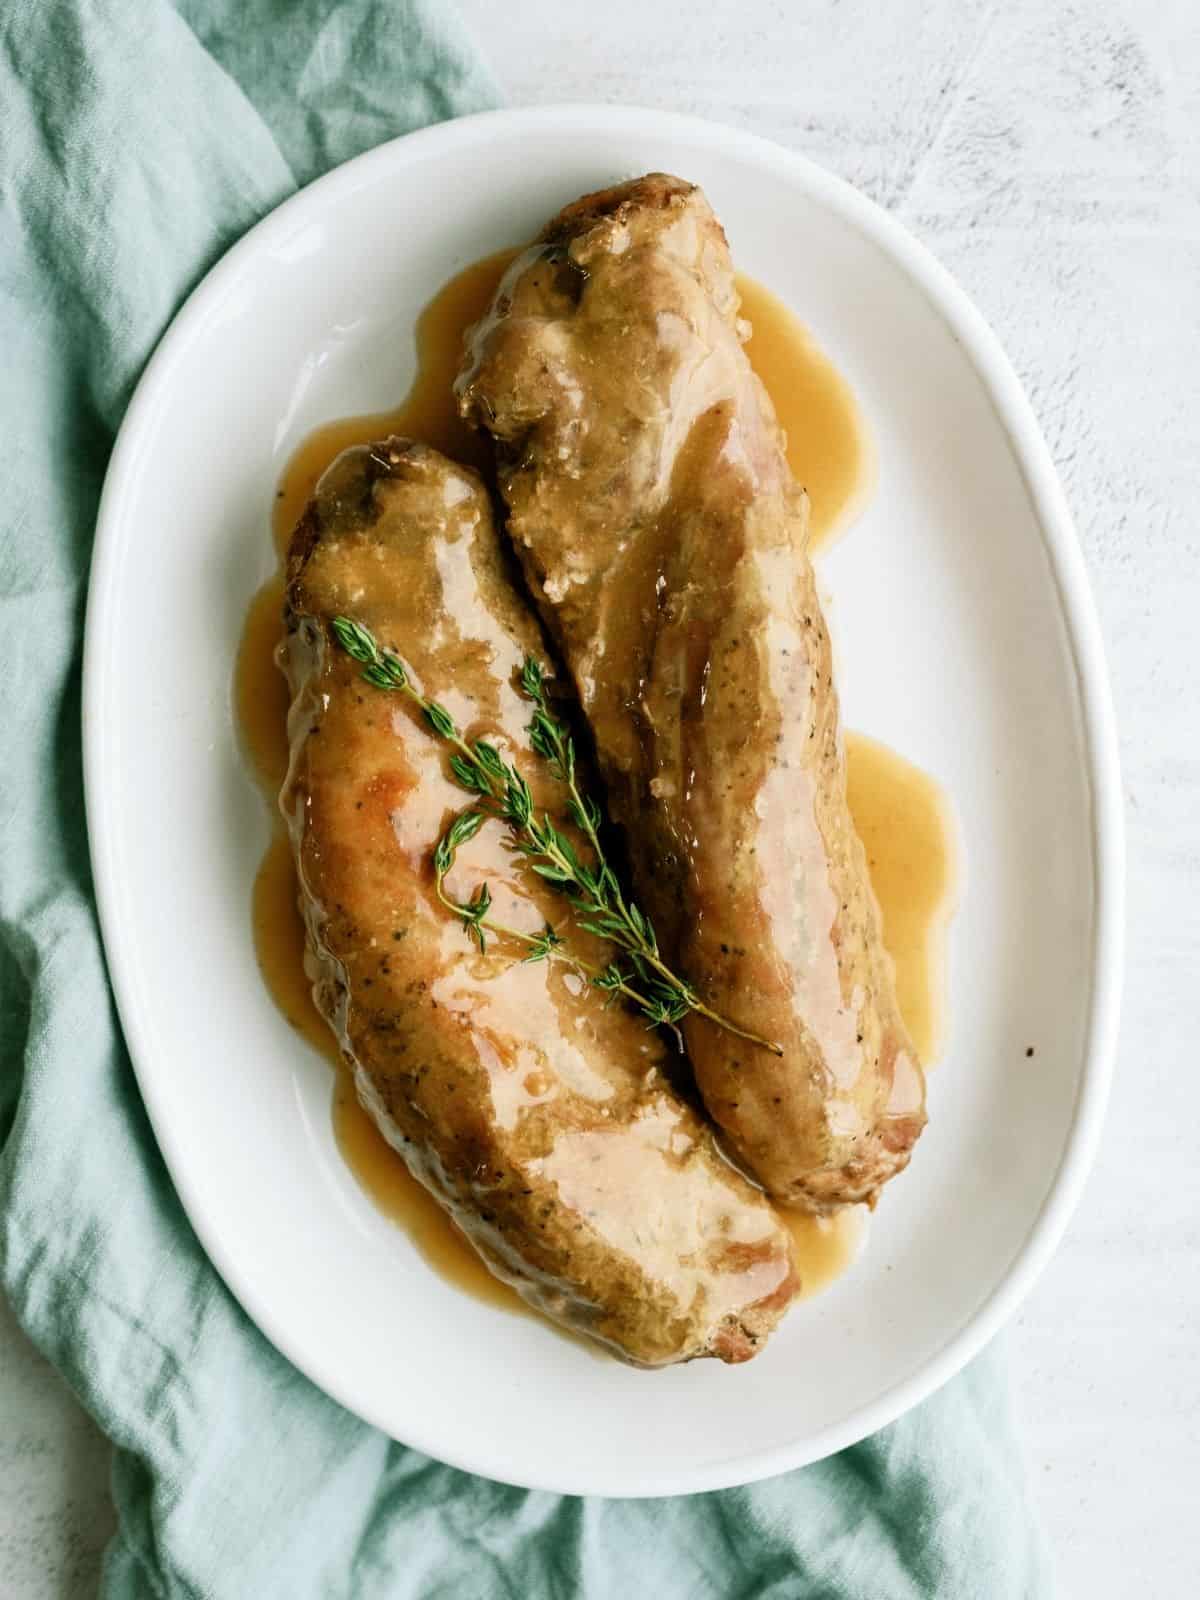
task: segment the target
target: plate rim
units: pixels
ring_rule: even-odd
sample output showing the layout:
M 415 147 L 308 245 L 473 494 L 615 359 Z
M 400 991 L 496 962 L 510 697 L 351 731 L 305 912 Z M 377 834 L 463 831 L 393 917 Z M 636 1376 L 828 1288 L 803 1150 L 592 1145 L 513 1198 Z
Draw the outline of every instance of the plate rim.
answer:
M 394 1427 L 322 1365 L 321 1353 L 280 1323 L 257 1282 L 234 1271 L 209 1223 L 201 1187 L 189 1183 L 174 1128 L 157 1098 L 154 1073 L 138 1065 L 149 1053 L 118 909 L 120 898 L 110 845 L 114 789 L 105 779 L 104 706 L 108 697 L 105 656 L 121 565 L 122 503 L 140 465 L 144 434 L 176 358 L 202 329 L 208 311 L 256 254 L 287 233 L 315 199 L 353 191 L 383 170 L 503 132 L 581 131 L 679 139 L 741 157 L 799 188 L 872 241 L 905 272 L 953 334 L 984 387 L 1027 488 L 1063 620 L 1080 709 L 1090 805 L 1093 902 L 1089 980 L 1080 1079 L 1062 1156 L 1041 1209 L 1002 1279 L 967 1322 L 914 1372 L 844 1418 L 792 1443 L 663 1474 L 633 1462 L 619 1483 L 604 1470 L 591 1479 L 537 1472 L 508 1476 L 495 1463 L 446 1453 L 433 1430 L 416 1426 L 402 1442 L 454 1467 L 517 1486 L 560 1493 L 643 1499 L 748 1484 L 822 1459 L 884 1427 L 937 1390 L 973 1358 L 1017 1310 L 1053 1255 L 1079 1200 L 1097 1149 L 1113 1075 L 1123 974 L 1125 870 L 1124 816 L 1115 716 L 1099 623 L 1080 544 L 1061 484 L 1033 408 L 998 338 L 957 280 L 895 215 L 808 157 L 762 136 L 700 117 L 637 106 L 571 102 L 477 113 L 402 135 L 342 164 L 289 197 L 246 232 L 202 277 L 172 318 L 138 380 L 118 430 L 100 496 L 88 582 L 82 665 L 82 723 L 85 811 L 99 923 L 110 984 L 138 1089 L 173 1185 L 202 1248 L 237 1302 L 282 1355 L 336 1402 L 393 1438 Z

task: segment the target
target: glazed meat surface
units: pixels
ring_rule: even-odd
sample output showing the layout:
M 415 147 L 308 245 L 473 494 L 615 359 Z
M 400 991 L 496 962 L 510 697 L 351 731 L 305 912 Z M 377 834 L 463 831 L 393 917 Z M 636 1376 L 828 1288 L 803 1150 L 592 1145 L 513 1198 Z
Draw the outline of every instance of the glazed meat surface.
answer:
M 574 679 L 595 743 L 613 817 L 625 830 L 638 895 L 656 923 L 663 947 L 712 1007 L 783 1046 L 780 1058 L 692 1015 L 685 1024 L 687 1047 L 704 1100 L 741 1162 L 781 1201 L 818 1210 L 867 1199 L 904 1166 L 924 1122 L 924 1079 L 900 1017 L 864 856 L 847 807 L 845 763 L 827 634 L 805 545 L 806 497 L 790 472 L 772 406 L 741 345 L 745 334 L 726 238 L 701 190 L 674 178 L 654 174 L 569 205 L 508 271 L 487 317 L 471 332 L 458 388 L 461 409 L 493 434 L 510 535 L 537 603 Z
M 529 777 L 536 804 L 562 810 L 555 782 L 539 776 L 526 744 L 530 710 L 515 682 L 526 654 L 546 655 L 538 624 L 513 582 L 482 485 L 474 474 L 421 445 L 393 439 L 342 454 L 325 475 L 294 537 L 290 555 L 284 661 L 294 697 L 289 723 L 293 760 L 281 801 L 295 847 L 318 1003 L 354 1069 L 360 1098 L 416 1176 L 441 1201 L 491 1269 L 541 1312 L 605 1343 L 632 1363 L 655 1365 L 711 1354 L 733 1362 L 752 1356 L 797 1291 L 790 1237 L 761 1193 L 724 1162 L 708 1129 L 663 1078 L 664 1045 L 631 1011 L 606 1005 L 564 963 L 519 964 L 520 948 L 477 950 L 435 895 L 431 853 L 444 825 L 471 800 L 447 775 L 445 745 L 428 730 L 410 699 L 363 683 L 358 665 L 333 643 L 329 623 L 339 613 L 354 617 L 405 660 L 425 694 L 438 699 L 471 738 L 486 736 Z M 497 821 L 460 850 L 447 887 L 461 901 L 486 877 L 496 920 L 534 933 L 563 918 L 564 903 L 507 848 Z

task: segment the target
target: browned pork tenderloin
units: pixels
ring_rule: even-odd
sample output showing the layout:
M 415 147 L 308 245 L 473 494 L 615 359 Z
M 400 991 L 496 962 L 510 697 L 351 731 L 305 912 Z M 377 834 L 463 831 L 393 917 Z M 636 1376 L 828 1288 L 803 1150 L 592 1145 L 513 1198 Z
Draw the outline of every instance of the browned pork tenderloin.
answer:
M 471 737 L 486 736 L 529 776 L 537 803 L 561 810 L 561 794 L 527 750 L 528 706 L 515 682 L 526 653 L 545 654 L 541 632 L 507 569 L 485 491 L 475 475 L 423 446 L 393 439 L 344 453 L 325 474 L 295 535 L 290 552 L 285 660 L 294 699 L 290 716 L 291 767 L 281 800 L 295 848 L 319 1004 L 355 1072 L 360 1098 L 418 1179 L 438 1198 L 493 1272 L 544 1314 L 600 1341 L 631 1362 L 652 1366 L 708 1355 L 739 1362 L 755 1354 L 797 1290 L 790 1237 L 761 1193 L 724 1162 L 708 1129 L 663 1080 L 664 1045 L 632 1011 L 605 1005 L 568 966 L 518 963 L 521 947 L 476 949 L 435 895 L 431 851 L 445 824 L 470 798 L 447 776 L 446 750 L 405 696 L 373 689 L 330 636 L 331 618 L 349 614 L 405 659 L 425 693 L 438 699 Z M 534 932 L 563 919 L 564 902 L 503 845 L 503 828 L 494 822 L 461 850 L 447 886 L 463 900 L 486 877 L 499 921 Z
M 676 178 L 653 174 L 570 204 L 506 273 L 487 317 L 472 331 L 458 385 L 461 409 L 493 435 L 510 535 L 541 613 L 571 673 L 592 731 L 613 817 L 625 830 L 638 894 L 657 925 L 664 950 L 713 1007 L 783 1046 L 781 1059 L 692 1014 L 685 1025 L 687 1047 L 705 1103 L 742 1163 L 780 1200 L 820 1211 L 874 1197 L 906 1163 L 925 1120 L 923 1075 L 897 1008 L 893 973 L 846 796 L 846 772 L 828 638 L 805 545 L 806 497 L 790 472 L 772 404 L 747 359 L 730 254 L 722 230 L 701 190 Z

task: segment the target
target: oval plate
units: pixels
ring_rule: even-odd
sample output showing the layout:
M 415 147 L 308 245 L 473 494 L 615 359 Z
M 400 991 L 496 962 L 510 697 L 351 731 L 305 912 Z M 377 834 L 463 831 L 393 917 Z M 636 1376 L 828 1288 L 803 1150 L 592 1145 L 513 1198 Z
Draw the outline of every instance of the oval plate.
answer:
M 955 1373 L 1015 1309 L 1059 1239 L 1097 1142 L 1117 1026 L 1123 869 L 1119 775 L 1102 651 L 1081 558 L 1051 462 L 1026 399 L 995 338 L 948 274 L 884 211 L 797 155 L 742 133 L 654 111 L 571 107 L 501 112 L 439 126 L 369 152 L 298 194 L 248 234 L 191 295 L 149 364 L 120 431 L 99 513 L 87 624 L 84 717 L 88 818 L 103 933 L 120 1015 L 155 1132 L 197 1234 L 233 1292 L 278 1348 L 331 1395 L 396 1438 L 457 1466 L 513 1483 L 567 1492 L 638 1496 L 705 1490 L 749 1481 L 820 1458 L 889 1422 Z M 893 745 L 942 781 L 958 811 L 969 887 L 951 935 L 950 1045 L 931 1082 L 930 1123 L 909 1172 L 885 1192 L 863 1259 L 823 1297 L 797 1307 L 760 1359 L 734 1370 L 709 1361 L 649 1374 L 592 1355 L 543 1324 L 474 1302 L 441 1280 L 362 1194 L 331 1138 L 329 1072 L 278 1015 L 259 978 L 249 920 L 250 887 L 269 833 L 261 797 L 243 770 L 231 714 L 230 677 L 249 598 L 274 565 L 267 524 L 278 474 L 297 442 L 319 421 L 394 405 L 413 375 L 413 320 L 439 284 L 472 259 L 526 239 L 566 200 L 651 168 L 701 182 L 725 225 L 737 265 L 791 303 L 854 386 L 879 448 L 879 491 L 858 524 L 820 565 L 839 649 L 846 722 Z

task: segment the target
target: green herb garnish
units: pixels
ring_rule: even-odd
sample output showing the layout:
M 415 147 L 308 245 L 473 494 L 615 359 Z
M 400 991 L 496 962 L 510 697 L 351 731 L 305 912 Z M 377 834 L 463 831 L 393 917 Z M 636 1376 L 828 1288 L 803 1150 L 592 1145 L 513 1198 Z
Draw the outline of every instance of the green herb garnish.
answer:
M 532 657 L 526 657 L 519 686 L 534 708 L 529 730 L 531 747 L 567 791 L 566 813 L 588 845 L 591 863 L 582 861 L 573 843 L 546 812 L 537 814 L 527 780 L 485 740 L 467 742 L 445 708 L 421 695 L 400 657 L 380 646 L 368 628 L 341 615 L 333 619 L 332 629 L 339 646 L 363 667 L 362 678 L 377 689 L 404 693 L 418 708 L 431 730 L 452 747 L 449 766 L 459 786 L 478 797 L 479 804 L 457 815 L 437 843 L 433 857 L 438 898 L 459 919 L 482 953 L 489 933 L 525 944 L 524 962 L 560 959 L 583 973 L 597 990 L 629 999 L 653 1024 L 674 1027 L 692 1010 L 727 1031 L 782 1056 L 781 1048 L 707 1007 L 693 989 L 662 961 L 652 923 L 635 903 L 626 899 L 605 854 L 600 836 L 603 817 L 598 804 L 578 788 L 574 742 L 567 726 L 553 715 L 546 696 L 544 668 Z M 616 947 L 617 957 L 598 972 L 570 954 L 558 932 L 549 925 L 537 936 L 497 923 L 488 916 L 492 902 L 487 882 L 479 884 L 468 901 L 456 901 L 444 887 L 458 848 L 472 838 L 490 817 L 506 825 L 514 848 L 527 859 L 530 869 L 567 896 L 578 926 Z

